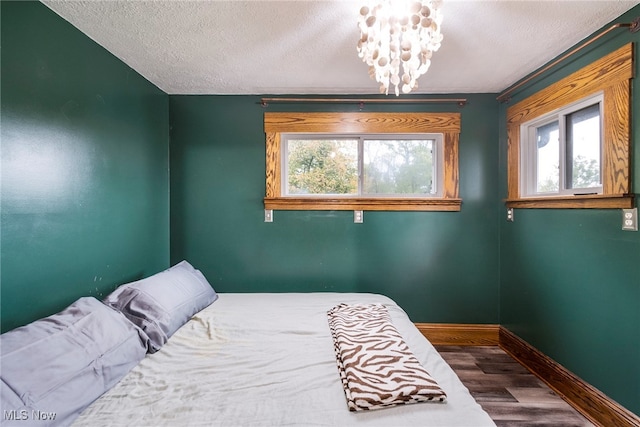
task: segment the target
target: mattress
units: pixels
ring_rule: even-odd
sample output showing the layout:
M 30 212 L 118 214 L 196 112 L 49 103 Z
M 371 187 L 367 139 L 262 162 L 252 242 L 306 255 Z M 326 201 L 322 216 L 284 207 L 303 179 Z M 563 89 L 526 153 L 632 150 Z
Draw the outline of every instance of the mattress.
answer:
M 245 294 L 221 293 L 217 301 L 198 313 L 173 335 L 159 351 L 148 355 L 115 386 L 85 410 L 74 422 L 74 426 L 108 425 L 113 426 L 311 426 L 490 426 L 495 425 L 487 414 L 475 401 L 453 371 L 417 329 L 403 310 L 392 300 L 382 295 L 358 293 L 275 293 Z M 393 323 L 415 356 L 447 394 L 447 400 L 442 403 L 415 403 L 371 411 L 349 412 L 337 366 L 332 339 L 327 319 L 327 311 L 340 303 L 353 304 L 384 304 L 388 309 Z

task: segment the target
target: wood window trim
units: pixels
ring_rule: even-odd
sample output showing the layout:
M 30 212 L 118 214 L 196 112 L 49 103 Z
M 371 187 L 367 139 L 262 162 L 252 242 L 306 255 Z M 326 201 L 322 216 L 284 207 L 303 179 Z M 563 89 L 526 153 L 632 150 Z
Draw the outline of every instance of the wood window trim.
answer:
M 458 163 L 458 150 L 460 127 L 460 113 L 301 113 L 265 112 L 264 117 L 264 128 L 266 136 L 266 195 L 264 199 L 264 209 L 281 210 L 358 210 L 381 211 L 460 211 L 462 202 L 459 196 Z M 373 133 L 377 134 L 392 133 L 442 133 L 444 163 L 443 180 L 443 196 L 438 198 L 404 197 L 324 197 L 320 196 L 308 197 L 283 196 L 281 192 L 282 166 L 281 133 L 351 133 L 358 134 Z
M 633 43 L 624 46 L 507 109 L 508 173 L 508 195 L 505 203 L 507 207 L 520 208 L 631 208 L 635 204 L 631 192 L 630 163 L 630 110 L 631 100 L 630 81 L 633 77 Z M 522 197 L 520 193 L 520 129 L 522 124 L 555 110 L 597 93 L 602 91 L 604 98 L 603 140 L 603 194 L 594 195 Z

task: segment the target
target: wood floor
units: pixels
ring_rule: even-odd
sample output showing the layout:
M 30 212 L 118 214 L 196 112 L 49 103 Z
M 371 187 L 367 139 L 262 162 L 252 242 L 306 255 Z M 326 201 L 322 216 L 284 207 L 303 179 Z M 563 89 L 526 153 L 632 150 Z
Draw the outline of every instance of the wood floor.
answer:
M 436 346 L 436 348 L 453 369 L 476 400 L 499 427 L 547 426 L 584 427 L 593 425 L 534 375 L 497 346 Z

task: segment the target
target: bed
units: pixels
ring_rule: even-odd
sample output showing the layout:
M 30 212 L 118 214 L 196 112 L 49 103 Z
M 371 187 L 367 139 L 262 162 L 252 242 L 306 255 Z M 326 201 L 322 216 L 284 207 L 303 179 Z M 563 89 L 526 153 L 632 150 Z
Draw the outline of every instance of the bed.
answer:
M 147 342 L 148 353 L 114 385 L 110 385 L 103 395 L 67 421 L 75 426 L 178 426 L 192 425 L 215 426 L 345 426 L 352 425 L 375 426 L 485 426 L 496 425 L 475 401 L 453 371 L 412 323 L 407 315 L 394 301 L 383 295 L 359 293 L 261 293 L 253 294 L 217 293 L 213 302 L 197 312 L 183 325 L 175 324 L 163 343 L 155 348 Z M 446 401 L 400 405 L 368 411 L 349 411 L 337 365 L 335 349 L 327 318 L 328 310 L 340 304 L 385 306 L 393 324 L 415 357 L 446 393 Z

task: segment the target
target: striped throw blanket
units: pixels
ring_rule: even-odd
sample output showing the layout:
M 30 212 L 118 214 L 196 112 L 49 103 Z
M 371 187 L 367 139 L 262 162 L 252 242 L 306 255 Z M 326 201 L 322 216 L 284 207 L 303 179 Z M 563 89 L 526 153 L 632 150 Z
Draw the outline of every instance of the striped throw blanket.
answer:
M 387 309 L 383 304 L 351 305 L 342 303 L 328 311 L 328 320 L 333 339 L 338 368 L 348 405 L 350 411 L 374 410 L 397 405 L 424 402 L 445 402 L 446 394 L 415 357 L 393 325 Z

